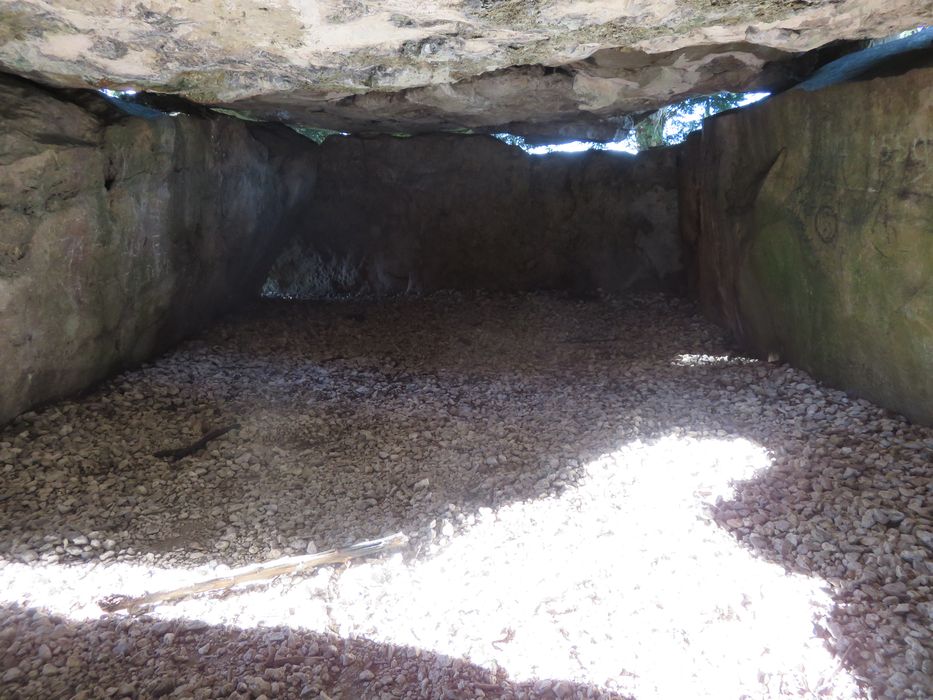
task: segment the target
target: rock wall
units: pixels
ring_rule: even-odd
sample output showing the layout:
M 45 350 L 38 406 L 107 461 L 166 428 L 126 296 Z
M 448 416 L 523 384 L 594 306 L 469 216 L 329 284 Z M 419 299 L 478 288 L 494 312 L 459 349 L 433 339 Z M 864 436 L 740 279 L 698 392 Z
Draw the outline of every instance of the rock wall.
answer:
M 762 355 L 775 354 L 825 380 L 885 405 L 921 422 L 933 423 L 933 142 L 933 69 L 923 68 L 898 76 L 840 85 L 815 93 L 789 92 L 758 106 L 714 118 L 688 142 L 682 176 L 681 224 L 693 263 L 692 278 L 704 307 L 728 326 L 739 339 Z
M 485 289 L 507 291 L 552 288 L 619 293 L 635 288 L 659 288 L 678 284 L 682 267 L 677 219 L 677 150 L 663 149 L 633 157 L 626 154 L 602 152 L 532 156 L 487 136 L 433 136 L 407 138 L 330 138 L 321 149 L 314 192 L 308 206 L 303 233 L 275 264 L 267 291 L 298 297 L 364 290 L 382 294 L 443 289 Z
M 306 198 L 314 179 L 304 176 L 301 153 L 314 145 L 289 130 L 259 127 L 227 118 L 168 117 L 149 119 L 121 116 L 101 100 L 86 98 L 89 109 L 16 79 L 1 78 L 0 91 L 0 423 L 32 405 L 80 390 L 118 367 L 142 361 L 200 326 L 207 318 L 256 293 L 284 234 L 290 230 L 293 206 Z

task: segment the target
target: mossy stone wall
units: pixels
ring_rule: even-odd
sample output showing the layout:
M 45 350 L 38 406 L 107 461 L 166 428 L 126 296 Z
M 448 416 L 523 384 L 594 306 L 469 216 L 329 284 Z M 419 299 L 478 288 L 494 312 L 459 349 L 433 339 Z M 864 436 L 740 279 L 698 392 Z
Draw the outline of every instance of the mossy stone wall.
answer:
M 829 383 L 875 401 L 920 422 L 933 423 L 933 79 L 932 69 L 917 69 L 903 75 L 840 85 L 813 93 L 793 90 L 760 105 L 714 118 L 686 146 L 682 178 L 682 230 L 693 260 L 692 279 L 705 309 L 732 330 L 739 340 L 762 356 L 773 355 L 801 367 Z

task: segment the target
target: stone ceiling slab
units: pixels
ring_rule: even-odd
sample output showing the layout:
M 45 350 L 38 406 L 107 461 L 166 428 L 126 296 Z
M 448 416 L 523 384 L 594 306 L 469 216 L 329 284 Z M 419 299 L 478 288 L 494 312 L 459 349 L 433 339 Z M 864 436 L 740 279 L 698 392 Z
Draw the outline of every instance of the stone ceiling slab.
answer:
M 593 0 L 589 2 L 518 0 L 439 0 L 428 3 L 411 0 L 152 0 L 145 2 L 102 0 L 15 0 L 0 7 L 0 69 L 61 87 L 128 87 L 181 95 L 195 102 L 237 110 L 255 118 L 353 131 L 501 130 L 609 138 L 630 123 L 625 116 L 658 107 L 689 95 L 776 86 L 799 77 L 794 59 L 829 42 L 878 37 L 931 21 L 930 0 Z

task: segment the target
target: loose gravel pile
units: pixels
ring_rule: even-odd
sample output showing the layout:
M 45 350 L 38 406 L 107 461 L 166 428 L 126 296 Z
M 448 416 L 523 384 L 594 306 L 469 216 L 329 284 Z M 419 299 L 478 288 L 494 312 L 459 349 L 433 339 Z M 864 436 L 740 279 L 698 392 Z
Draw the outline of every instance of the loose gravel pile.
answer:
M 933 516 L 930 509 L 933 430 L 819 384 L 797 369 L 735 356 L 719 331 L 680 300 L 652 296 L 586 303 L 549 295 L 514 297 L 444 294 L 419 299 L 303 304 L 263 302 L 153 363 L 121 375 L 81 397 L 21 416 L 0 431 L 0 598 L 0 696 L 7 698 L 604 698 L 933 697 Z M 412 538 L 403 552 L 150 609 L 137 616 L 102 614 L 99 599 L 184 585 L 242 565 L 344 545 L 398 531 Z M 239 426 L 176 463 L 154 453 L 192 443 L 210 429 Z

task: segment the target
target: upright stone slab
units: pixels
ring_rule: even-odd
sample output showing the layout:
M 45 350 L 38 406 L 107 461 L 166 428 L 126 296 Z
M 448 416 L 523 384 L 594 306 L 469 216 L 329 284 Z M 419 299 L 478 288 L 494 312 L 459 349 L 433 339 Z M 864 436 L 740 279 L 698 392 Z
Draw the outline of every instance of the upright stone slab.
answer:
M 231 308 L 256 291 L 286 230 L 295 204 L 306 197 L 313 184 L 313 171 L 302 162 L 302 151 L 315 145 L 286 129 L 260 127 L 224 117 L 212 119 L 187 116 L 146 119 L 110 113 L 103 101 L 88 109 L 24 81 L 4 78 L 0 80 L 0 424 L 31 406 L 82 389 L 117 368 L 145 360 L 200 326 L 206 318 Z
M 788 92 L 758 106 L 714 117 L 688 142 L 682 174 L 681 220 L 686 246 L 694 253 L 693 280 L 705 309 L 729 327 L 740 340 L 762 355 L 775 354 L 827 381 L 926 423 L 933 423 L 933 140 L 933 69 L 923 68 L 898 76 L 840 85 L 817 92 Z
M 638 289 L 669 289 L 681 283 L 683 265 L 677 221 L 677 148 L 663 148 L 633 156 L 623 153 L 596 152 L 534 156 L 487 136 L 426 135 L 409 138 L 330 138 L 322 145 L 316 190 L 307 204 L 306 226 L 279 260 L 270 276 L 270 291 L 297 296 L 364 290 L 382 294 L 445 289 L 485 289 L 514 292 L 541 289 L 570 289 L 583 294 L 606 293 L 619 294 Z

